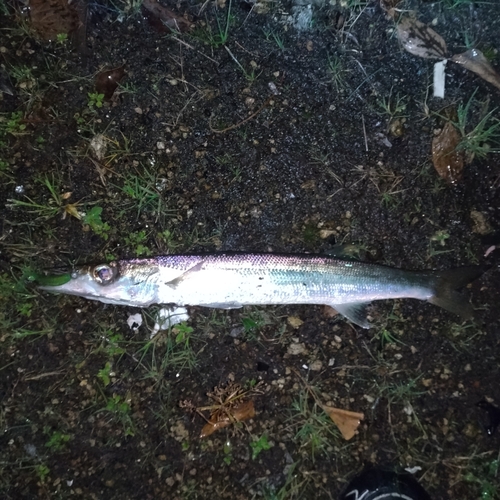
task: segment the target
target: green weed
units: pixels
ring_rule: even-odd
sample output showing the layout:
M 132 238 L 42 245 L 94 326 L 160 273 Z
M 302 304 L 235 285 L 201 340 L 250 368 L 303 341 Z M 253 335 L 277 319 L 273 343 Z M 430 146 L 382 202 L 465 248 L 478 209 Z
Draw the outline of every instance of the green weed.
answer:
M 329 80 L 334 86 L 337 92 L 343 91 L 347 87 L 345 78 L 348 71 L 345 67 L 343 61 L 336 55 L 328 57 L 327 72 L 329 76 Z
M 283 38 L 277 33 L 275 31 L 263 29 L 263 32 L 267 42 L 275 41 L 274 42 L 277 46 L 279 50 L 284 51 L 285 51 L 285 47 Z
M 96 93 L 90 93 L 90 92 L 86 95 L 88 95 L 88 100 L 87 104 L 89 109 L 94 110 L 94 108 L 102 108 L 104 103 L 104 94 L 99 93 L 95 92 Z
M 137 217 L 144 213 L 150 213 L 154 216 L 156 222 L 169 216 L 173 216 L 175 212 L 166 208 L 162 193 L 164 188 L 164 180 L 157 177 L 157 173 L 145 167 L 140 174 L 133 175 L 129 174 L 125 176 L 123 186 L 118 188 L 128 197 L 132 200 L 132 204 L 129 208 L 135 208 L 137 212 Z
M 232 451 L 232 446 L 231 441 L 227 440 L 224 443 L 223 448 L 223 452 L 224 456 L 223 459 L 224 463 L 229 466 L 231 463 L 233 458 Z
M 121 22 L 126 19 L 137 15 L 140 11 L 143 1 L 144 0 L 112 0 L 112 4 L 118 12 L 118 20 Z
M 192 36 L 209 45 L 214 48 L 218 48 L 225 45 L 227 43 L 229 36 L 229 30 L 231 25 L 234 21 L 234 18 L 231 14 L 232 1 L 229 1 L 228 5 L 228 9 L 225 17 L 220 18 L 218 14 L 215 15 L 216 25 L 216 29 L 213 29 L 208 21 L 205 28 L 196 30 L 193 32 Z
M 134 356 L 139 359 L 139 363 L 143 366 L 146 371 L 146 378 L 152 378 L 160 382 L 165 381 L 165 374 L 172 371 L 177 373 L 185 369 L 190 370 L 194 369 L 198 362 L 198 354 L 193 345 L 196 339 L 193 328 L 184 322 L 178 324 L 171 328 L 159 332 L 149 341 L 142 347 L 138 351 Z
M 113 394 L 112 397 L 107 399 L 105 407 L 98 411 L 99 414 L 103 412 L 111 414 L 113 418 L 118 420 L 123 427 L 126 436 L 135 436 L 135 426 L 131 416 L 131 407 L 127 397 L 125 398 L 117 394 Z
M 102 382 L 105 388 L 109 385 L 111 381 L 111 377 L 113 373 L 112 366 L 110 362 L 108 361 L 103 368 L 98 371 L 97 376 Z
M 255 460 L 261 452 L 265 450 L 269 450 L 272 446 L 268 441 L 267 437 L 264 433 L 259 439 L 250 443 L 250 446 L 252 450 L 252 460 Z
M 376 101 L 377 104 L 380 109 L 380 113 L 388 116 L 390 122 L 396 118 L 401 118 L 405 117 L 405 112 L 409 102 L 408 96 L 401 96 L 399 93 L 393 96 L 392 89 L 387 97 L 382 97 Z
M 120 345 L 124 343 L 124 337 L 119 333 L 115 332 L 110 328 L 101 328 L 98 332 L 99 338 L 101 341 L 101 345 L 97 352 L 102 352 L 111 358 L 117 355 L 122 355 L 127 351 Z M 113 258 L 108 260 L 114 260 Z
M 469 465 L 470 470 L 464 476 L 465 481 L 476 485 L 478 498 L 482 500 L 497 500 L 500 496 L 500 487 L 498 481 L 500 466 L 500 459 L 489 459 L 485 457 L 481 460 L 476 460 Z
M 39 464 L 35 466 L 35 471 L 41 483 L 45 483 L 45 482 L 48 477 L 50 473 L 50 470 L 48 466 L 44 464 Z
M 268 319 L 263 312 L 259 310 L 252 311 L 248 316 L 244 316 L 241 320 L 244 328 L 244 334 L 246 338 L 250 340 L 255 340 L 258 336 L 258 331 L 268 324 L 270 323 Z
M 476 90 L 465 104 L 460 104 L 457 109 L 457 121 L 452 123 L 458 130 L 462 137 L 457 149 L 459 151 L 464 151 L 468 157 L 470 162 L 475 156 L 483 160 L 489 153 L 500 153 L 500 120 L 494 116 L 497 110 L 495 109 L 488 111 L 488 101 L 481 103 L 476 102 L 474 98 L 477 90 Z M 471 125 L 471 116 L 473 109 L 478 107 L 479 104 L 480 109 L 478 110 L 479 120 L 475 125 Z
M 224 47 L 232 59 L 240 70 L 241 70 L 249 84 L 251 84 L 257 79 L 260 74 L 256 72 L 258 67 L 257 62 L 256 64 L 254 60 L 250 62 L 250 69 L 246 69 L 233 54 L 229 47 L 226 46 Z
M 110 227 L 108 223 L 102 221 L 101 216 L 103 208 L 99 206 L 94 206 L 83 216 L 82 220 L 83 224 L 88 225 L 94 233 L 100 236 L 105 240 L 108 240 Z
M 147 242 L 148 238 L 146 231 L 142 230 L 137 232 L 133 232 L 124 237 L 125 244 L 130 248 L 134 248 L 134 252 L 137 257 L 146 256 L 146 257 L 152 255 L 152 250 L 144 244 Z
M 56 37 L 56 42 L 60 45 L 66 45 L 68 41 L 68 34 L 66 33 L 58 33 Z
M 36 216 L 35 220 L 40 219 L 47 220 L 61 213 L 63 218 L 68 214 L 76 218 L 81 218 L 77 209 L 78 203 L 67 203 L 69 195 L 66 193 L 62 193 L 62 180 L 52 175 L 51 177 L 45 176 L 40 179 L 36 179 L 36 183 L 45 187 L 48 191 L 49 197 L 43 202 L 38 202 L 25 195 L 25 200 L 9 199 L 7 206 L 14 209 L 18 208 L 23 210 L 27 213 Z
M 428 248 L 428 257 L 431 258 L 444 253 L 448 253 L 454 250 L 444 249 L 442 248 L 445 247 L 450 236 L 449 232 L 446 230 L 439 230 L 430 238 Z
M 181 244 L 176 237 L 175 230 L 169 231 L 171 230 L 165 230 L 157 234 L 157 240 L 159 243 L 160 251 L 164 250 L 166 253 L 170 253 L 176 249 L 181 246 Z
M 301 448 L 306 450 L 310 457 L 314 461 L 318 455 L 329 455 L 333 450 L 335 444 L 339 442 L 340 434 L 337 428 L 327 414 L 318 405 L 315 401 L 310 402 L 308 391 L 304 389 L 300 392 L 298 397 L 292 402 L 292 409 L 293 415 L 290 420 L 292 426 L 296 431 L 295 438 L 300 444 Z
M 45 443 L 45 447 L 46 447 L 53 451 L 60 451 L 65 447 L 66 443 L 70 441 L 71 435 L 67 434 L 57 431 L 49 432 L 51 431 L 50 427 L 44 427 L 44 433 L 49 436 L 49 440 Z

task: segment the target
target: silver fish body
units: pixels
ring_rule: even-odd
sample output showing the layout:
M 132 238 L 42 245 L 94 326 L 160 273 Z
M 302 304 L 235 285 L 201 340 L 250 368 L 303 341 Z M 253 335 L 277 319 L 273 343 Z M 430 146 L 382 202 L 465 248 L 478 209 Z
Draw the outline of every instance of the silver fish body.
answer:
M 218 253 L 202 255 L 169 255 L 146 259 L 121 260 L 96 266 L 85 266 L 73 272 L 70 280 L 61 285 L 40 287 L 46 290 L 76 295 L 110 304 L 146 307 L 155 304 L 193 305 L 220 308 L 236 308 L 247 305 L 312 304 L 330 305 L 353 322 L 365 328 L 370 327 L 366 315 L 366 305 L 375 300 L 405 298 L 425 300 L 467 317 L 472 316 L 472 310 L 466 299 L 455 291 L 482 273 L 480 266 L 461 268 L 449 271 L 409 271 L 366 263 L 323 256 L 302 255 Z

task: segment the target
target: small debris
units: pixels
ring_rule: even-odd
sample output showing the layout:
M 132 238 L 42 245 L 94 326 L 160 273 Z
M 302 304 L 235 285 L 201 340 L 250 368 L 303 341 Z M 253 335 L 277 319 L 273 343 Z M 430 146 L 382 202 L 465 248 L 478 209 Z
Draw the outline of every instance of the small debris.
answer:
M 292 327 L 292 328 L 297 329 L 304 323 L 300 318 L 293 316 L 289 316 L 287 319 L 288 324 Z
M 488 222 L 485 215 L 478 211 L 472 210 L 470 214 L 471 220 L 472 218 L 473 224 L 472 231 L 477 234 L 484 235 L 488 234 L 492 232 L 492 227 Z
M 423 469 L 419 466 L 415 466 L 411 467 L 406 467 L 405 470 L 406 471 L 411 474 L 413 475 L 418 472 L 422 470 Z
M 493 245 L 489 247 L 486 251 L 484 255 L 484 257 L 488 257 L 488 255 L 489 255 L 498 247 L 495 245 Z
M 315 371 L 318 372 L 322 370 L 323 364 L 321 360 L 314 360 L 310 365 L 310 367 L 309 367 L 311 371 Z
M 288 346 L 287 353 L 290 355 L 295 355 L 306 354 L 307 350 L 304 343 L 293 343 Z
M 107 151 L 107 140 L 103 134 L 96 134 L 92 139 L 90 143 L 90 149 L 94 155 L 97 160 L 101 161 L 105 158 Z

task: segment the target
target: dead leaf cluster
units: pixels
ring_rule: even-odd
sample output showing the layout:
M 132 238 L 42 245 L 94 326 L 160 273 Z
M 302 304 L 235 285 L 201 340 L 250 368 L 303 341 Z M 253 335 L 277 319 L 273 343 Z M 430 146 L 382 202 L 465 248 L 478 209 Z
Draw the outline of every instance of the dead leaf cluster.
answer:
M 125 75 L 125 66 L 124 65 L 108 70 L 102 71 L 97 74 L 95 81 L 95 88 L 98 93 L 104 95 L 105 100 L 110 100 L 112 97 L 120 82 Z
M 232 382 L 224 386 L 218 386 L 206 394 L 213 404 L 207 406 L 199 407 L 194 406 L 190 401 L 182 401 L 179 406 L 198 413 L 206 422 L 200 433 L 201 438 L 209 436 L 219 429 L 227 427 L 232 424 L 248 420 L 256 416 L 254 402 L 251 397 L 261 393 L 258 388 L 258 385 L 250 389 L 244 389 L 238 384 Z M 211 411 L 208 418 L 204 415 L 204 411 Z
M 447 122 L 443 127 L 440 133 L 432 139 L 432 156 L 434 167 L 439 175 L 450 184 L 455 184 L 461 179 L 465 160 L 463 150 L 459 150 L 458 147 L 461 141 L 461 137 L 458 131 L 452 122 Z

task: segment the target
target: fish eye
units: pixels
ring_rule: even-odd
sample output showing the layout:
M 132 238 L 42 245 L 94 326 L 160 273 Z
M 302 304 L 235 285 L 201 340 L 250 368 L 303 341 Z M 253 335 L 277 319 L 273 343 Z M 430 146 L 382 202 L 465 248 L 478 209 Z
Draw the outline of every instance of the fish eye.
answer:
M 104 264 L 103 265 L 99 265 L 94 268 L 92 272 L 94 280 L 98 283 L 102 285 L 107 285 L 111 283 L 115 280 L 117 272 L 116 266 Z

